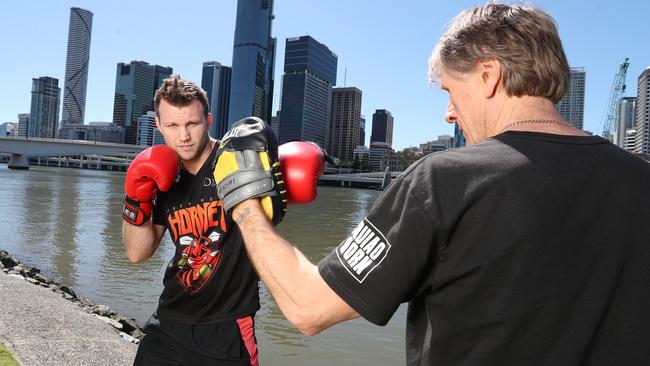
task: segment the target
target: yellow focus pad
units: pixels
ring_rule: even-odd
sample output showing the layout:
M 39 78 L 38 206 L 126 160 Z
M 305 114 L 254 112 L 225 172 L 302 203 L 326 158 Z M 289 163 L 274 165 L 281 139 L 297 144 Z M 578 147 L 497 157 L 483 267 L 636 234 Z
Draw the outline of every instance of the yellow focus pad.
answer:
M 269 220 L 273 220 L 273 205 L 271 197 L 266 196 L 260 199 L 260 203 L 266 215 Z M 259 152 L 260 158 L 262 165 L 263 170 L 268 171 L 271 169 L 269 160 L 268 153 L 264 151 Z
M 273 205 L 271 197 L 267 196 L 260 199 L 260 203 L 266 215 L 269 220 L 273 220 Z
M 240 169 L 236 159 L 235 152 L 225 151 L 220 156 L 217 163 L 217 167 L 214 171 L 214 178 L 217 183 L 221 182 L 225 177 L 234 172 Z
M 259 153 L 262 166 L 262 167 L 264 171 L 268 171 L 271 169 L 269 160 L 268 153 L 264 151 L 262 151 Z

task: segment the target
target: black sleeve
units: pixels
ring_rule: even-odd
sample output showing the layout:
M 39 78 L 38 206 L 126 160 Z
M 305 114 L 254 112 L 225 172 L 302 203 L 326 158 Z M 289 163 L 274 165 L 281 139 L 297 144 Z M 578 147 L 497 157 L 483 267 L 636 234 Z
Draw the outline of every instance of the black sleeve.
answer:
M 374 204 L 366 218 L 356 227 L 344 241 L 319 263 L 319 271 L 323 279 L 338 295 L 367 320 L 379 325 L 385 325 L 401 303 L 409 301 L 419 290 L 424 280 L 428 277 L 432 270 L 435 254 L 434 238 L 436 233 L 436 226 L 440 219 L 433 195 L 430 175 L 426 169 L 417 169 L 401 176 L 391 183 Z

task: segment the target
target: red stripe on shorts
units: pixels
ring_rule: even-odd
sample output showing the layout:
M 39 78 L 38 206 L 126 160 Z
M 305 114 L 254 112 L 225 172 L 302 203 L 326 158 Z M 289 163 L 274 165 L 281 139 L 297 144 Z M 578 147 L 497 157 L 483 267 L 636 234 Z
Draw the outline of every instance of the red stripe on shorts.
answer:
M 254 331 L 254 324 L 252 316 L 248 316 L 237 320 L 240 330 L 241 335 L 250 356 L 251 366 L 259 366 L 258 357 L 258 351 Z

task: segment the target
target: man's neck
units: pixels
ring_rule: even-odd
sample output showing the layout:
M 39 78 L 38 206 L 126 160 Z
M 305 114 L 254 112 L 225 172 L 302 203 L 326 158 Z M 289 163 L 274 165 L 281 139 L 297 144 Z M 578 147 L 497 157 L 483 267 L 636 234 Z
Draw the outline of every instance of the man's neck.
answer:
M 208 158 L 216 142 L 216 140 L 209 138 L 202 151 L 196 158 L 191 160 L 183 161 L 183 166 L 186 171 L 194 175 L 198 172 Z
M 524 96 L 522 97 L 508 97 L 497 117 L 492 129 L 491 134 L 493 136 L 506 131 L 520 131 L 539 132 L 564 135 L 570 135 L 587 136 L 584 132 L 567 123 L 551 101 L 545 98 L 537 97 Z

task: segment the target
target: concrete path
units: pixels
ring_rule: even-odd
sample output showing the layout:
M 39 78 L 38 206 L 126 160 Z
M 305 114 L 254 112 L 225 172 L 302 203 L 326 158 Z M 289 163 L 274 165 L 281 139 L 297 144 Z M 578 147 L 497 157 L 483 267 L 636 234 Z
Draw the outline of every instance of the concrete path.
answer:
M 0 339 L 23 366 L 57 365 L 74 366 L 78 365 L 89 366 L 101 366 L 131 365 L 137 349 L 136 345 L 120 337 L 116 329 L 92 314 L 86 312 L 81 307 L 49 289 L 28 282 L 20 276 L 0 272 Z

